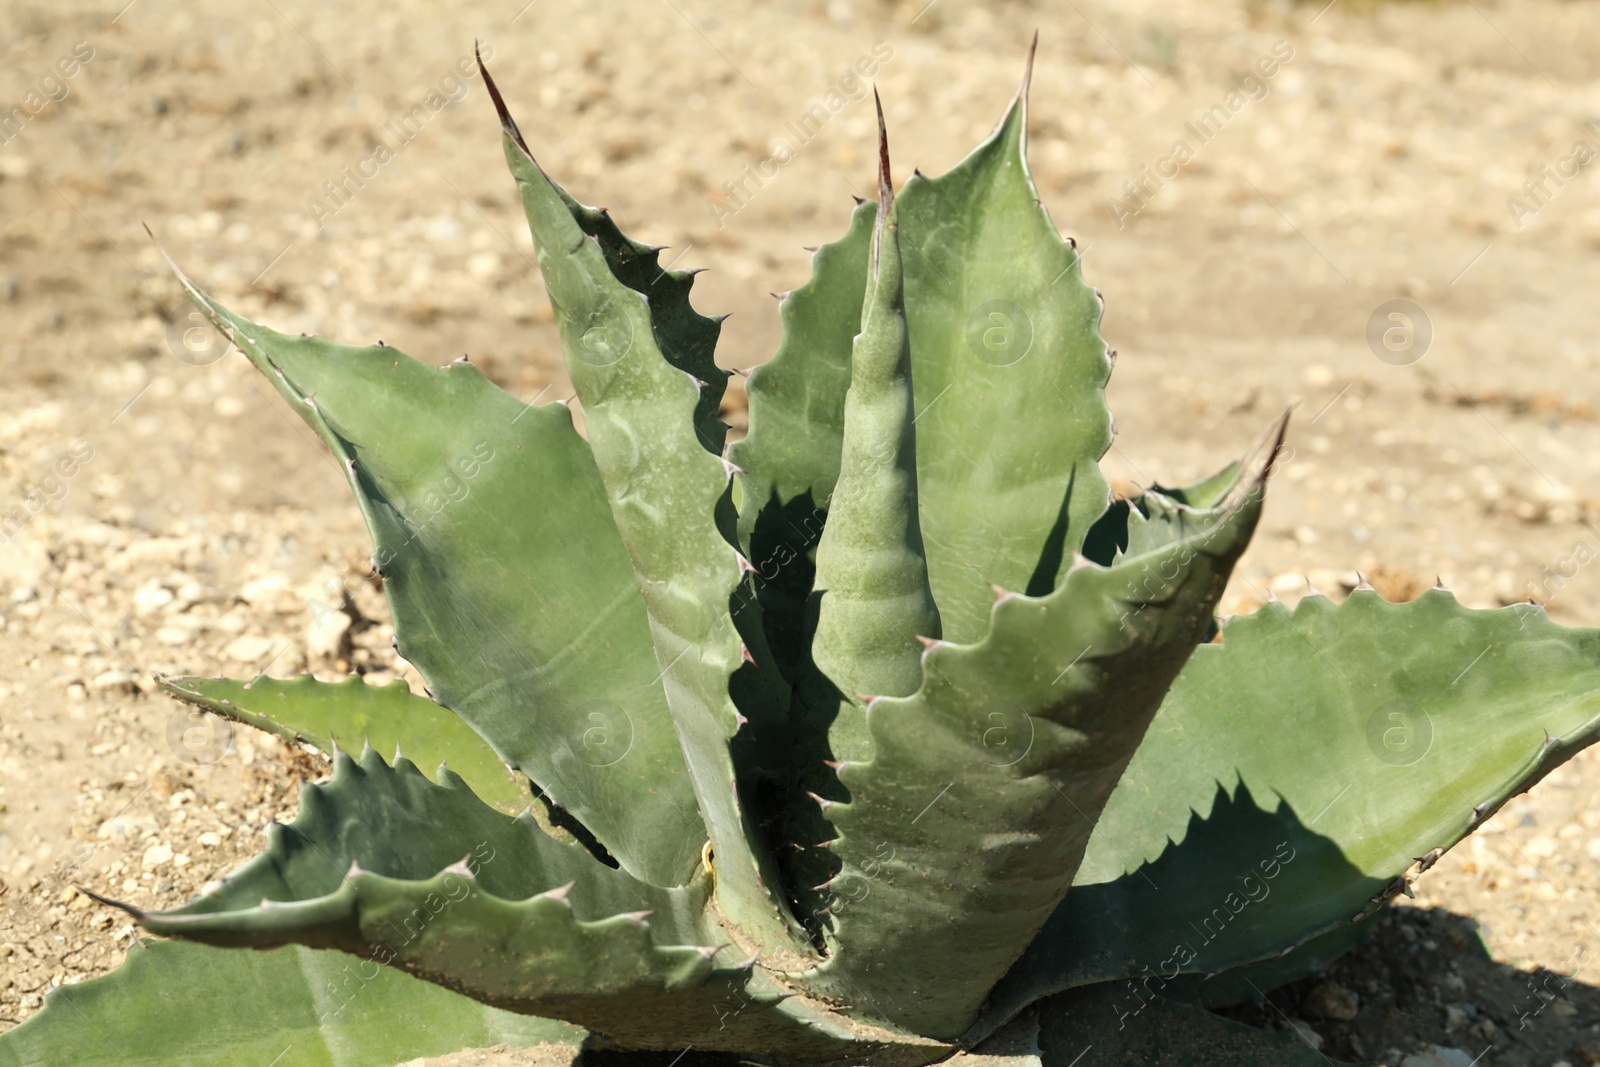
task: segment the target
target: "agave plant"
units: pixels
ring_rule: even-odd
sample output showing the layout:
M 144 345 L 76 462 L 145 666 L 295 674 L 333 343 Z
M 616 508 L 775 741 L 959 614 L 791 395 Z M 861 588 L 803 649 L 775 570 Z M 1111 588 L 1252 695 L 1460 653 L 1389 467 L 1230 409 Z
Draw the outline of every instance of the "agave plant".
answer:
M 1224 621 L 1213 610 L 1258 521 L 1284 424 L 1248 457 L 1200 483 L 1114 500 L 1097 464 L 1112 439 L 1100 300 L 1038 201 L 1025 158 L 1027 80 L 991 137 L 946 175 L 893 185 L 880 110 L 878 198 L 858 205 L 843 238 L 816 251 L 810 282 L 781 298 L 781 348 L 749 377 L 750 433 L 729 446 L 718 413 L 728 375 L 712 359 L 720 324 L 690 307 L 690 281 L 544 174 L 485 71 L 587 429 L 563 403 L 524 406 L 462 360 L 437 368 L 382 344 L 354 347 L 278 333 L 229 312 L 179 274 L 190 297 L 266 376 L 342 462 L 369 527 L 401 654 L 424 675 L 433 700 L 360 682 L 167 679 L 178 698 L 323 748 L 335 765 L 261 856 L 183 908 L 133 916 L 154 935 L 116 975 L 54 991 L 41 1015 L 0 1039 L 0 1064 L 377 1064 L 483 1044 L 554 1042 L 572 1056 L 720 1054 L 775 1065 L 922 1065 L 941 1060 L 1097 1063 L 1324 1063 L 1295 1037 L 1249 1030 L 1204 1011 L 1313 971 L 1356 942 L 1412 876 L 1600 732 L 1600 632 L 1559 628 L 1533 607 L 1469 611 L 1440 588 L 1398 605 L 1363 585 L 1339 605 L 1318 595 Z

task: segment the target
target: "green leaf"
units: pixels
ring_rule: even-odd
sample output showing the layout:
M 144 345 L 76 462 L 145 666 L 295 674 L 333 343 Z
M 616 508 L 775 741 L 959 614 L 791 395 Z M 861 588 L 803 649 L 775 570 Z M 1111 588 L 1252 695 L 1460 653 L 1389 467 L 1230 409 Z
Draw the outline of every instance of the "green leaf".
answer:
M 514 819 L 487 807 L 452 773 L 434 785 L 406 759 L 391 768 L 371 749 L 357 762 L 341 753 L 330 785 L 306 787 L 295 823 L 274 828 L 268 851 L 185 907 L 155 914 L 124 907 L 149 931 L 240 951 L 293 944 L 343 950 L 365 974 L 383 965 L 400 968 L 496 1007 L 574 1022 L 598 1033 L 609 1047 L 640 1049 L 765 1050 L 786 1062 L 923 1064 L 939 1043 L 864 1027 L 776 985 L 751 959 L 742 962 L 708 913 L 709 877 L 673 890 L 649 886 L 595 860 L 581 848 L 554 842 L 526 815 Z
M 985 1017 L 992 1024 L 1049 991 L 1126 976 L 1204 974 L 1272 957 L 1371 917 L 1420 870 L 1500 807 L 1600 736 L 1600 631 L 1559 627 L 1532 605 L 1469 611 L 1442 589 L 1397 605 L 1364 588 L 1338 606 L 1321 596 L 1303 598 L 1292 611 L 1275 604 L 1224 625 L 1222 643 L 1201 646 L 1176 682 L 1102 815 L 1072 892 L 994 995 Z
M 537 249 L 539 265 L 561 334 L 567 367 L 583 408 L 587 433 L 616 524 L 637 577 L 677 733 L 718 863 L 718 898 L 728 918 L 760 946 L 804 950 L 804 935 L 772 887 L 779 883 L 758 822 L 745 813 L 728 745 L 745 717 L 729 693 L 735 671 L 756 676 L 745 692 L 769 706 L 756 715 L 780 714 L 789 696 L 771 663 L 745 670 L 746 650 L 729 607 L 748 565 L 729 539 L 734 534 L 728 489 L 732 470 L 718 455 L 720 435 L 709 440 L 701 419 L 710 368 L 679 359 L 671 322 L 655 313 L 660 300 L 642 279 L 661 274 L 655 253 L 617 247 L 612 233 L 593 230 L 593 217 L 545 175 L 530 153 L 487 72 L 483 73 L 502 120 L 506 160 L 516 181 Z M 671 296 L 686 301 L 687 275 Z
M 340 890 L 352 868 L 393 879 L 418 881 L 452 870 L 486 892 L 508 900 L 522 900 L 577 882 L 567 897 L 579 920 L 601 919 L 621 912 L 654 911 L 656 927 L 666 924 L 674 943 L 699 944 L 705 935 L 701 914 L 706 896 L 705 878 L 683 888 L 657 888 L 600 862 L 579 845 L 562 843 L 546 835 L 529 812 L 514 818 L 487 806 L 458 775 L 443 769 L 436 784 L 404 757 L 391 766 L 370 747 L 357 759 L 341 751 L 330 783 L 305 787 L 294 822 L 273 825 L 268 850 L 223 880 L 218 888 L 182 908 L 144 916 L 147 927 L 158 934 L 208 929 L 192 921 L 169 928 L 168 923 L 208 916 L 219 920 L 214 928 L 224 934 L 231 919 L 265 901 L 286 902 L 318 899 Z
M 402 751 L 418 766 L 448 765 L 486 803 L 504 812 L 517 814 L 529 806 L 530 796 L 525 784 L 517 781 L 485 741 L 452 712 L 413 694 L 402 680 L 380 687 L 367 684 L 354 674 L 338 683 L 323 683 L 307 675 L 287 682 L 262 677 L 250 682 L 186 677 L 160 679 L 164 689 L 182 700 L 293 741 L 305 741 L 330 754 L 338 747 L 355 752 L 367 745 L 383 751 Z
M 335 952 L 289 947 L 263 952 L 239 952 L 180 942 L 145 941 L 131 948 L 123 965 L 112 974 L 53 990 L 39 1013 L 0 1037 L 0 1067 L 224 1067 L 270 1063 L 275 1067 L 387 1067 L 405 1060 L 500 1044 L 527 1046 L 548 1042 L 563 1045 L 574 1059 L 585 1032 L 569 1024 L 489 1007 L 443 987 Z
M 499 753 L 585 826 L 627 869 L 658 885 L 678 884 L 694 871 L 705 835 L 677 743 L 635 578 L 612 520 L 595 463 L 564 405 L 525 406 L 493 385 L 468 362 L 433 368 L 384 345 L 358 347 L 280 334 L 228 312 L 177 272 L 193 300 L 263 373 L 332 450 L 355 492 L 374 542 L 374 561 L 392 609 L 400 653 L 420 670 L 436 699 L 472 725 Z
M 981 641 L 989 626 L 991 584 L 1040 596 L 1055 588 L 1090 527 L 1106 508 L 1108 489 L 1097 462 L 1112 441 L 1111 418 L 1103 396 L 1112 365 L 1098 328 L 1102 307 L 1098 294 L 1082 281 L 1078 252 L 1060 237 L 1040 201 L 1025 159 L 1027 81 L 994 134 L 956 167 L 936 180 L 914 175 L 899 194 L 907 308 L 913 352 L 919 496 L 930 580 L 948 641 Z
M 861 327 L 853 345 L 851 383 L 846 396 L 844 434 L 840 473 L 816 556 L 815 590 L 817 620 L 812 638 L 812 657 L 817 667 L 842 694 L 909 696 L 922 684 L 921 637 L 939 638 L 939 615 L 931 597 L 919 521 L 909 339 L 907 333 L 897 215 L 890 184 L 888 149 L 880 110 L 880 199 Z M 861 715 L 839 715 L 830 733 L 836 756 L 869 755 Z
M 756 569 L 755 582 L 764 612 L 765 624 L 786 676 L 795 682 L 810 665 L 803 652 L 809 641 L 806 606 L 812 587 L 815 553 L 839 471 L 843 438 L 845 396 L 849 387 L 853 341 L 859 330 L 876 212 L 876 204 L 863 201 L 854 212 L 846 235 L 815 250 L 812 276 L 806 284 L 782 296 L 779 305 L 782 339 L 773 358 L 752 370 L 747 382 L 750 427 L 746 437 L 730 445 L 730 458 L 741 470 L 740 540 Z
M 783 335 L 777 353 L 749 375 L 750 431 L 745 438 L 730 445 L 730 458 L 740 469 L 740 539 L 755 570 L 749 577 L 760 611 L 770 656 L 795 691 L 783 715 L 758 723 L 748 742 L 761 769 L 763 815 L 779 839 L 790 845 L 776 856 L 795 910 L 810 919 L 823 903 L 813 888 L 832 874 L 833 860 L 815 845 L 833 835 L 807 793 L 842 795 L 826 762 L 832 758 L 827 733 L 839 710 L 841 694 L 814 666 L 810 651 L 815 612 L 810 602 L 815 576 L 815 559 L 840 467 L 846 394 L 850 380 L 853 340 L 859 329 L 877 206 L 865 201 L 854 212 L 847 234 L 815 251 L 812 279 L 779 300 Z
M 974 646 L 936 645 L 924 655 L 924 685 L 912 698 L 871 700 L 865 712 L 874 750 L 870 761 L 844 763 L 838 773 L 850 802 L 824 805 L 841 837 L 831 845 L 843 866 L 830 887 L 836 915 L 835 951 L 826 964 L 796 980 L 910 1031 L 946 1038 L 967 1029 L 989 990 L 1023 950 L 1069 888 L 1096 819 L 1171 683 L 1206 630 L 1211 609 L 1260 517 L 1261 483 L 1255 480 L 1212 529 L 1140 557 L 1124 557 L 1109 569 L 1079 561 L 1056 591 L 1042 598 L 1007 593 L 993 606 L 989 634 Z
M 391 768 L 370 748 L 358 763 L 341 753 L 330 785 L 307 787 L 293 824 L 274 827 L 268 851 L 187 907 L 160 913 L 131 912 L 150 931 L 226 947 L 264 948 L 290 944 L 342 949 L 375 964 L 397 966 L 488 1003 L 526 1013 L 564 1018 L 623 1038 L 612 1001 L 633 1002 L 645 1026 L 647 1000 L 705 986 L 715 975 L 704 914 L 708 880 L 677 889 L 654 888 L 599 862 L 581 848 L 546 837 L 529 815 L 513 818 L 484 806 L 461 779 L 445 771 L 443 784 L 433 784 L 404 758 Z

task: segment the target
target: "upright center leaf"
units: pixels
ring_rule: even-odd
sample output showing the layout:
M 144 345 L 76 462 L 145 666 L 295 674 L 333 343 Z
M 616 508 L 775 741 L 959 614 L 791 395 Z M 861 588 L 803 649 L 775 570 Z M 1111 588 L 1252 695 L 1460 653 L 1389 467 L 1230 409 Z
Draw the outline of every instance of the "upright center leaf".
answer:
M 818 615 L 811 653 L 818 668 L 845 694 L 907 696 L 922 682 L 920 636 L 939 637 L 939 616 L 930 591 L 919 518 L 911 365 L 896 211 L 890 181 L 887 143 L 880 110 L 880 163 L 879 202 L 861 330 L 853 342 L 850 385 L 846 397 L 841 467 L 827 524 L 818 547 L 814 601 Z M 847 711 L 833 725 L 834 752 L 843 755 L 860 746 L 851 742 L 864 739 L 864 719 Z

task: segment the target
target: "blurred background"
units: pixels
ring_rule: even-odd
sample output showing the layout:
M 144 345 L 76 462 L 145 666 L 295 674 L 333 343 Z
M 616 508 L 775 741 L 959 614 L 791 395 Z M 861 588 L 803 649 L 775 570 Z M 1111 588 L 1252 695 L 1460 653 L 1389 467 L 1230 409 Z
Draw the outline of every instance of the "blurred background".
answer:
M 226 305 L 281 330 L 387 343 L 440 364 L 464 354 L 522 400 L 570 397 L 554 327 L 472 50 L 477 40 L 540 163 L 582 200 L 608 207 L 631 236 L 669 246 L 673 266 L 706 268 L 694 291 L 701 312 L 729 313 L 719 358 L 729 368 L 761 363 L 777 344 L 777 293 L 806 280 L 811 246 L 842 234 L 854 196 L 874 189 L 873 84 L 883 93 L 897 178 L 947 170 L 991 129 L 1015 91 L 1032 33 L 1040 34 L 1029 148 L 1039 192 L 1107 301 L 1102 330 L 1119 355 L 1109 394 L 1120 435 L 1104 463 L 1119 489 L 1202 476 L 1239 454 L 1283 407 L 1297 405 L 1265 520 L 1224 601 L 1231 612 L 1317 590 L 1341 598 L 1364 574 L 1390 599 L 1410 598 L 1439 579 L 1474 607 L 1537 601 L 1566 624 L 1600 625 L 1600 301 L 1600 7 L 1591 2 L 976 2 L 961 0 L 771 2 L 514 0 L 493 3 L 119 0 L 0 3 L 0 13 L 0 1018 L 24 1019 L 49 987 L 112 967 L 132 940 L 124 920 L 73 890 L 80 883 L 141 904 L 175 904 L 258 849 L 265 824 L 294 813 L 294 782 L 323 768 L 265 736 L 190 715 L 153 690 L 157 672 L 397 677 L 421 684 L 392 651 L 382 594 L 364 578 L 370 546 L 337 465 L 267 386 L 192 313 L 141 224 Z M 1346 983 L 1363 1010 L 1290 1005 L 1335 1045 L 1373 1056 L 1436 1041 L 1495 1052 L 1485 1063 L 1600 1062 L 1600 1006 L 1578 995 L 1600 912 L 1600 761 L 1580 759 L 1501 815 L 1421 881 L 1419 903 L 1474 917 L 1508 984 L 1540 965 L 1570 978 L 1573 992 L 1523 1026 L 1508 994 L 1476 994 L 1460 976 L 1470 951 L 1399 925 L 1395 944 L 1460 956 L 1422 968 L 1414 991 L 1381 977 Z M 737 377 L 724 418 L 744 425 Z

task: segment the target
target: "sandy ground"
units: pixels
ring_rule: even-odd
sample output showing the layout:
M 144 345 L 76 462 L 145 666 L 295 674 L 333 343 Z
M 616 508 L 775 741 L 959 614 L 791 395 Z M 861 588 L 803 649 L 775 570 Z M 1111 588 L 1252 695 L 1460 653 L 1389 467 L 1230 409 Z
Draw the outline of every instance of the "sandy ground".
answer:
M 0 99 L 12 122 L 0 132 L 0 503 L 27 511 L 0 554 L 0 1019 L 26 1018 L 48 988 L 112 968 L 129 942 L 126 923 L 71 891 L 76 880 L 141 904 L 175 904 L 252 853 L 318 764 L 256 733 L 221 731 L 153 692 L 153 673 L 396 673 L 381 596 L 362 578 L 368 545 L 337 468 L 237 354 L 225 354 L 195 322 L 139 224 L 147 221 L 184 266 L 233 308 L 279 327 L 357 341 L 380 338 L 438 363 L 465 353 L 523 399 L 570 394 L 484 91 L 457 70 L 479 37 L 540 161 L 579 195 L 707 272 L 695 291 L 702 311 L 729 311 L 721 361 L 744 367 L 766 359 L 777 339 L 776 292 L 805 280 L 809 246 L 841 232 L 852 195 L 872 188 L 872 117 L 851 68 L 876 50 L 898 168 L 943 171 L 990 128 L 1016 84 L 1029 34 L 1042 32 L 1030 138 L 1035 177 L 1058 225 L 1085 249 L 1087 277 L 1107 295 L 1104 330 L 1120 354 L 1110 393 L 1120 435 L 1105 464 L 1124 485 L 1196 476 L 1226 462 L 1287 404 L 1301 405 L 1267 518 L 1229 593 L 1234 605 L 1317 587 L 1338 596 L 1357 570 L 1378 574 L 1392 595 L 1435 575 L 1475 606 L 1538 597 L 1564 623 L 1600 625 L 1600 470 L 1600 353 L 1600 189 L 1580 162 L 1599 144 L 1600 12 L 1595 3 L 1077 3 L 636 3 L 541 0 L 448 6 L 410 0 L 369 9 L 289 0 L 5 3 Z M 1600 1063 L 1600 1009 L 1592 995 L 1600 858 L 1600 759 L 1581 759 L 1508 808 L 1420 882 L 1421 904 L 1476 918 L 1499 965 L 1458 957 L 1400 981 L 1424 1008 L 1401 1013 L 1378 977 L 1351 978 L 1371 1025 L 1297 1012 L 1333 1050 L 1399 1059 L 1434 1043 L 1487 1054 L 1479 1063 Z M 845 105 L 773 178 L 729 192 L 805 111 L 836 92 Z M 1507 968 L 1562 974 L 1568 991 L 1531 1019 L 1494 987 Z M 1392 301 L 1406 301 L 1413 332 L 1379 344 Z

